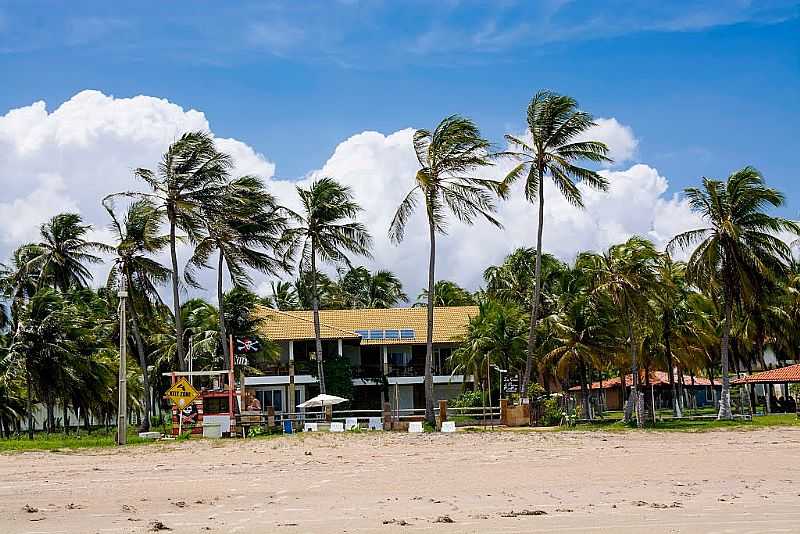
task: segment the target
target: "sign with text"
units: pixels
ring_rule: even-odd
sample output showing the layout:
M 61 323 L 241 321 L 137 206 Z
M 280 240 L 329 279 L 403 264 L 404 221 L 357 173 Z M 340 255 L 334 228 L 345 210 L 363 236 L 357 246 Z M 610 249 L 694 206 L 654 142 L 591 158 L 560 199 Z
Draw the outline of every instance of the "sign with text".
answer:
M 181 378 L 167 390 L 165 396 L 177 407 L 181 410 L 187 406 L 200 395 L 198 392 L 185 378 Z

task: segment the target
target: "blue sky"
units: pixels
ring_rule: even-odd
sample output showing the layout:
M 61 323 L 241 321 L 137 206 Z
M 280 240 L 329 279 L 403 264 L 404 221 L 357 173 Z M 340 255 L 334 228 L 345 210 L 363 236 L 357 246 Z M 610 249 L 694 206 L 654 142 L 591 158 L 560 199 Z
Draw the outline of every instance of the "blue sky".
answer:
M 331 155 L 358 148 L 344 142 L 352 136 L 371 129 L 389 137 L 369 139 L 390 154 L 395 133 L 406 128 L 432 127 L 447 114 L 458 113 L 472 117 L 488 137 L 499 144 L 504 133 L 524 130 L 524 109 L 534 92 L 546 88 L 572 95 L 596 117 L 613 118 L 631 129 L 639 145 L 624 165 L 647 164 L 625 178 L 649 184 L 654 207 L 705 175 L 720 178 L 749 163 L 763 171 L 769 183 L 785 191 L 789 204 L 781 213 L 793 217 L 800 216 L 800 141 L 800 2 L 787 0 L 627 1 L 496 1 L 440 0 L 435 2 L 347 0 L 323 2 L 187 2 L 43 2 L 0 0 L 0 116 L 44 100 L 50 113 L 82 91 L 92 88 L 118 99 L 147 94 L 202 113 L 216 136 L 240 140 L 274 164 L 274 178 L 296 180 L 318 170 L 347 174 Z M 49 125 L 50 145 L 19 140 L 16 150 L 34 145 L 40 150 L 35 164 L 15 159 L 0 180 L 12 188 L 11 201 L 0 205 L 0 212 L 13 219 L 25 207 L 62 194 L 50 204 L 95 216 L 98 192 L 92 192 L 92 209 L 71 190 L 81 170 L 62 170 L 54 161 L 93 165 L 89 152 L 64 154 L 62 141 L 54 141 L 65 125 Z M 600 246 L 627 233 L 658 229 L 658 222 L 642 219 L 634 224 L 619 223 L 618 231 L 604 227 L 596 239 L 561 252 L 567 258 L 579 247 Z M 626 210 L 607 206 L 608 211 L 588 211 L 588 220 L 574 222 L 578 237 L 585 227 Z M 15 187 L 30 168 L 40 174 L 24 187 L 44 189 L 50 197 L 29 195 Z M 406 176 L 386 174 L 377 187 L 391 187 Z M 14 121 L 16 136 L 36 130 L 28 122 Z M 658 191 L 658 176 L 668 180 L 667 192 Z M 27 234 L 20 232 L 0 238 L 8 243 Z M 525 235 L 509 244 L 530 244 Z M 131 152 L 141 134 L 131 134 Z M 84 108 L 82 120 L 87 118 L 95 108 Z M 496 254 L 478 261 L 496 261 Z
M 270 155 L 281 177 L 296 177 L 322 165 L 337 143 L 353 133 L 367 129 L 389 132 L 406 127 L 432 125 L 445 114 L 462 113 L 475 119 L 487 135 L 498 140 L 507 129 L 521 129 L 525 102 L 541 87 L 574 95 L 585 109 L 632 126 L 640 140 L 638 156 L 670 177 L 672 187 L 682 187 L 704 174 L 718 176 L 751 162 L 794 197 L 799 195 L 796 126 L 800 120 L 800 9 L 797 2 L 628 2 L 504 2 L 441 1 L 433 9 L 420 2 L 348 2 L 112 2 L 0 2 L 0 70 L 5 73 L 0 100 L 0 111 L 43 99 L 53 106 L 83 89 L 94 88 L 116 96 L 156 95 L 205 112 L 218 135 L 233 136 Z

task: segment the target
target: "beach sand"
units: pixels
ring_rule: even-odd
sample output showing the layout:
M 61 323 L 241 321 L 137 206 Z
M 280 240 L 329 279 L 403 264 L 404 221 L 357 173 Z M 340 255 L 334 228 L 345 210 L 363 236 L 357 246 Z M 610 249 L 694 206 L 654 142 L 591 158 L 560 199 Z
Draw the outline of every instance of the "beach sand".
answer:
M 800 532 L 800 429 L 776 428 L 750 431 L 676 432 L 545 432 L 533 430 L 414 435 L 395 433 L 327 434 L 244 440 L 206 440 L 111 449 L 0 454 L 0 533 L 46 533 L 145 532 L 168 528 L 175 532 L 303 532 L 437 532 Z

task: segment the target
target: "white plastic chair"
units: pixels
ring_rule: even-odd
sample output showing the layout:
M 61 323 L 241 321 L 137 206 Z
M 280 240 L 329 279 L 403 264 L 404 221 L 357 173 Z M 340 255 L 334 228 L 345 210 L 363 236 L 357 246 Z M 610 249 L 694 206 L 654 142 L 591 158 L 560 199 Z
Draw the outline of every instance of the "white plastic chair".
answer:
M 358 428 L 358 419 L 355 417 L 348 417 L 345 421 L 345 426 L 344 424 L 345 430 L 346 430 L 350 431 Z
M 317 432 L 318 430 L 318 423 L 312 423 L 306 422 L 308 423 L 304 423 L 304 432 Z
M 369 430 L 383 430 L 383 422 L 381 417 L 370 417 L 368 421 L 368 426 Z
M 422 422 L 409 422 L 408 432 L 411 433 L 422 433 L 423 431 L 423 426 Z
M 330 432 L 344 432 L 344 426 L 342 422 L 331 422 L 330 425 Z
M 441 432 L 446 433 L 451 433 L 456 431 L 455 422 L 451 421 L 446 421 L 441 423 Z

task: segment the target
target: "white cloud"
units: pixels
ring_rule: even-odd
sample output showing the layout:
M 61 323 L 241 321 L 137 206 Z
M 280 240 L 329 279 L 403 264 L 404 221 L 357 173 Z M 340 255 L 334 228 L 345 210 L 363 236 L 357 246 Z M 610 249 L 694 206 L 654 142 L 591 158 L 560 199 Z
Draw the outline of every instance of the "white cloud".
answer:
M 625 170 L 602 170 L 610 183 L 609 192 L 603 193 L 580 186 L 584 196 L 585 210 L 578 210 L 568 204 L 551 184 L 546 185 L 545 248 L 564 260 L 572 260 L 578 251 L 603 249 L 636 234 L 650 237 L 661 248 L 675 233 L 696 225 L 698 221 L 685 202 L 675 196 L 667 196 L 668 181 L 654 169 L 640 163 Z M 374 132 L 358 134 L 341 143 L 321 170 L 313 172 L 312 176 L 331 176 L 354 188 L 357 200 L 366 208 L 363 219 L 373 233 L 375 246 L 373 266 L 391 269 L 399 274 L 410 295 L 415 295 L 425 283 L 428 251 L 428 236 L 424 218 L 419 212 L 410 219 L 405 241 L 396 247 L 387 238 L 388 225 L 398 204 L 411 187 L 417 164 L 411 145 L 412 130 L 406 129 L 387 136 Z M 498 262 L 515 247 L 535 244 L 537 210 L 525 200 L 517 189 L 510 200 L 498 203 L 498 214 L 505 227 L 502 231 L 482 222 L 470 227 L 453 222 L 448 235 L 437 237 L 437 277 L 452 279 L 471 288 L 477 288 L 482 283 L 482 271 L 488 265 Z M 599 135 L 593 137 L 605 140 L 622 161 L 632 156 L 637 143 L 631 131 L 612 119 L 604 119 Z M 510 170 L 511 162 L 501 162 L 488 171 L 489 177 L 500 178 Z
M 82 91 L 49 113 L 43 101 L 0 115 L 0 185 L 4 193 L 0 208 L 0 256 L 6 258 L 19 243 L 36 237 L 39 224 L 54 214 L 66 210 L 80 212 L 96 229 L 96 235 L 105 236 L 107 217 L 99 202 L 107 193 L 144 187 L 132 177 L 132 168 L 155 166 L 166 147 L 183 131 L 210 129 L 204 114 L 154 97 L 115 98 L 96 91 Z M 411 187 L 417 164 L 411 144 L 412 128 L 386 135 L 369 131 L 356 134 L 340 143 L 322 168 L 310 172 L 297 182 L 274 179 L 275 164 L 237 139 L 217 139 L 220 148 L 235 157 L 236 172 L 261 175 L 284 204 L 297 209 L 296 185 L 306 186 L 316 177 L 331 176 L 350 186 L 364 210 L 361 218 L 368 226 L 375 240 L 374 260 L 362 262 L 371 267 L 390 268 L 401 277 L 410 296 L 415 296 L 425 282 L 428 250 L 427 232 L 422 212 L 412 216 L 404 243 L 391 245 L 386 232 L 396 207 Z M 661 247 L 671 235 L 697 223 L 684 201 L 667 194 L 667 180 L 653 168 L 640 164 L 624 169 L 617 167 L 602 171 L 612 183 L 608 194 L 584 190 L 586 210 L 571 208 L 549 184 L 546 188 L 545 249 L 568 261 L 580 250 L 602 249 L 633 234 L 647 235 Z M 453 222 L 449 235 L 438 237 L 437 275 L 473 288 L 480 286 L 483 268 L 500 260 L 515 247 L 534 244 L 536 211 L 517 191 L 513 199 L 499 204 L 499 216 L 506 228 L 501 231 L 482 223 L 470 228 Z M 630 128 L 610 118 L 600 120 L 590 135 L 609 144 L 617 163 L 634 159 L 637 141 Z M 491 176 L 502 177 L 512 163 L 502 162 L 487 171 Z M 269 287 L 266 277 L 258 275 L 254 283 L 263 290 Z M 105 280 L 106 268 L 93 269 L 99 283 Z M 206 273 L 205 280 L 210 288 L 213 273 Z
M 624 162 L 633 160 L 635 158 L 638 142 L 631 128 L 618 122 L 615 118 L 595 118 L 596 125 L 588 130 L 580 139 L 599 141 L 605 143 L 609 148 L 608 156 L 618 165 Z

